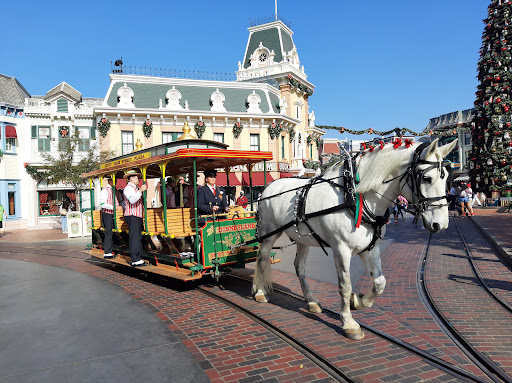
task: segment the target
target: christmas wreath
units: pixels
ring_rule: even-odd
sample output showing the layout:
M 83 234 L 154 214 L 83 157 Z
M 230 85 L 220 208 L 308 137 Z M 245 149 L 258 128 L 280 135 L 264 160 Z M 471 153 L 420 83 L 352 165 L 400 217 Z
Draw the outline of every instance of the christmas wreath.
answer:
M 283 130 L 282 124 L 279 124 L 271 123 L 268 128 L 268 132 L 272 140 L 277 138 Z
M 61 138 L 69 138 L 69 134 L 70 130 L 68 126 L 59 126 L 59 133 Z
M 233 126 L 233 133 L 235 138 L 238 138 L 240 135 L 243 129 L 243 125 L 238 122 L 236 122 Z
M 292 126 L 288 131 L 289 135 L 289 139 L 290 143 L 293 142 L 294 139 L 296 134 L 295 130 Z
M 144 137 L 148 138 L 151 137 L 151 133 L 153 133 L 153 124 L 151 121 L 147 120 L 142 124 L 142 132 L 144 133 Z
M 143 133 L 146 138 L 148 138 L 151 136 L 153 128 L 152 122 L 150 120 L 146 120 L 143 124 L 142 126 L 143 130 Z
M 97 126 L 101 136 L 104 137 L 107 135 L 110 128 L 111 123 L 106 118 L 102 118 L 98 123 L 98 125 Z
M 199 121 L 195 123 L 194 128 L 195 131 L 198 138 L 201 139 L 203 134 L 204 134 L 206 127 L 204 122 L 203 121 Z

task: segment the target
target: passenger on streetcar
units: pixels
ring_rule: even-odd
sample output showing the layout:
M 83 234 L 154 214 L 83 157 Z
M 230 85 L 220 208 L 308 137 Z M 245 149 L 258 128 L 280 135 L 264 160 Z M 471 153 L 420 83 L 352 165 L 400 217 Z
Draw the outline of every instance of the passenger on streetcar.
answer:
M 245 191 L 240 191 L 240 195 L 236 201 L 236 205 L 241 206 L 245 209 L 246 207 L 247 209 L 248 201 L 247 197 L 245 197 L 244 192 Z
M 220 214 L 230 211 L 226 195 L 216 185 L 216 178 L 217 174 L 216 170 L 204 170 L 205 180 L 205 185 L 197 190 L 197 198 L 198 212 L 203 215 Z
M 142 259 L 142 246 L 141 242 L 142 236 L 143 212 L 144 208 L 143 203 L 142 193 L 148 189 L 145 183 L 138 189 L 139 179 L 142 175 L 134 170 L 130 170 L 124 176 L 128 182 L 124 190 L 124 194 L 126 206 L 124 213 L 124 218 L 128 225 L 129 233 L 129 251 L 131 259 L 131 265 L 137 267 L 146 266 L 146 263 Z
M 113 187 L 112 189 L 113 181 L 109 176 L 104 176 L 104 184 L 100 194 L 101 217 L 102 219 L 105 237 L 104 240 L 104 258 L 109 259 L 114 258 L 113 251 L 113 230 L 114 226 L 113 211 L 114 208 L 113 203 Z
M 176 202 L 175 193 L 173 190 L 175 186 L 175 180 L 171 178 L 169 178 L 167 183 L 166 186 L 166 196 L 167 208 L 175 208 L 176 206 Z

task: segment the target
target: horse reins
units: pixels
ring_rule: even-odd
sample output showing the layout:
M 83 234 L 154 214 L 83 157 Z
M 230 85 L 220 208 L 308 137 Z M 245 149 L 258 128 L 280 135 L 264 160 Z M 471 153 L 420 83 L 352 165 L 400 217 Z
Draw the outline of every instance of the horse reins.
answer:
M 256 231 L 256 238 L 252 240 L 239 245 L 240 246 L 256 242 L 260 242 L 293 226 L 300 237 L 308 235 L 313 235 L 326 255 L 325 246 L 329 247 L 328 243 L 315 233 L 307 219 L 324 215 L 348 208 L 356 215 L 356 198 L 354 168 L 357 157 L 362 154 L 358 153 L 354 158 L 349 155 L 343 160 L 345 168 L 342 175 L 327 179 L 320 176 L 314 177 L 305 185 L 270 196 L 259 199 L 259 201 L 270 199 L 289 192 L 295 191 L 298 196 L 294 209 L 295 219 L 272 231 L 261 236 Z M 399 180 L 401 193 L 406 184 L 411 189 L 413 197 L 413 210 L 406 210 L 415 216 L 415 222 L 424 211 L 431 205 L 435 207 L 447 206 L 448 204 L 434 205 L 434 202 L 447 198 L 445 196 L 433 197 L 425 197 L 421 191 L 421 184 L 424 173 L 434 168 L 439 168 L 444 179 L 444 173 L 445 161 L 428 161 L 420 159 L 422 152 L 430 143 L 422 143 L 415 151 L 413 160 L 405 172 L 382 183 L 386 184 L 398 178 Z M 307 195 L 312 187 L 325 182 L 341 189 L 345 192 L 345 203 L 313 213 L 305 213 Z M 371 250 L 381 236 L 381 228 L 387 223 L 389 216 L 389 210 L 382 216 L 378 216 L 372 213 L 364 200 L 362 221 L 374 228 L 374 235 L 369 245 L 363 252 Z M 301 235 L 297 226 L 303 222 L 311 232 L 305 235 Z M 431 165 L 420 171 L 417 166 L 421 164 Z M 344 185 L 332 181 L 344 177 Z M 378 192 L 374 192 L 394 203 Z M 259 227 L 259 219 L 257 227 Z

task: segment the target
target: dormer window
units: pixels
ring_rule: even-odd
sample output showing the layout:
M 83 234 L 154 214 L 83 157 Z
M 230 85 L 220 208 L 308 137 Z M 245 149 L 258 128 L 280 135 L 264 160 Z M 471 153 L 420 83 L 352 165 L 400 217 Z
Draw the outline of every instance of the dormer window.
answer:
M 68 111 L 68 102 L 66 99 L 62 98 L 57 100 L 57 112 L 63 113 L 67 113 Z

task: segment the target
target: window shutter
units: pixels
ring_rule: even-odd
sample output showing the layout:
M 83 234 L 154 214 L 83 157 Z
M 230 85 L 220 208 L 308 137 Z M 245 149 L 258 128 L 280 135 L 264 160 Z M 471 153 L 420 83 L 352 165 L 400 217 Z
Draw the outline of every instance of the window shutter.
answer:
M 68 112 L 68 102 L 66 99 L 60 98 L 62 99 L 57 100 L 57 112 Z
M 31 129 L 32 127 L 31 138 L 33 139 L 37 139 L 37 126 L 32 126 Z
M 96 138 L 96 130 L 95 126 L 92 126 L 90 130 L 90 138 L 93 140 L 97 139 Z

